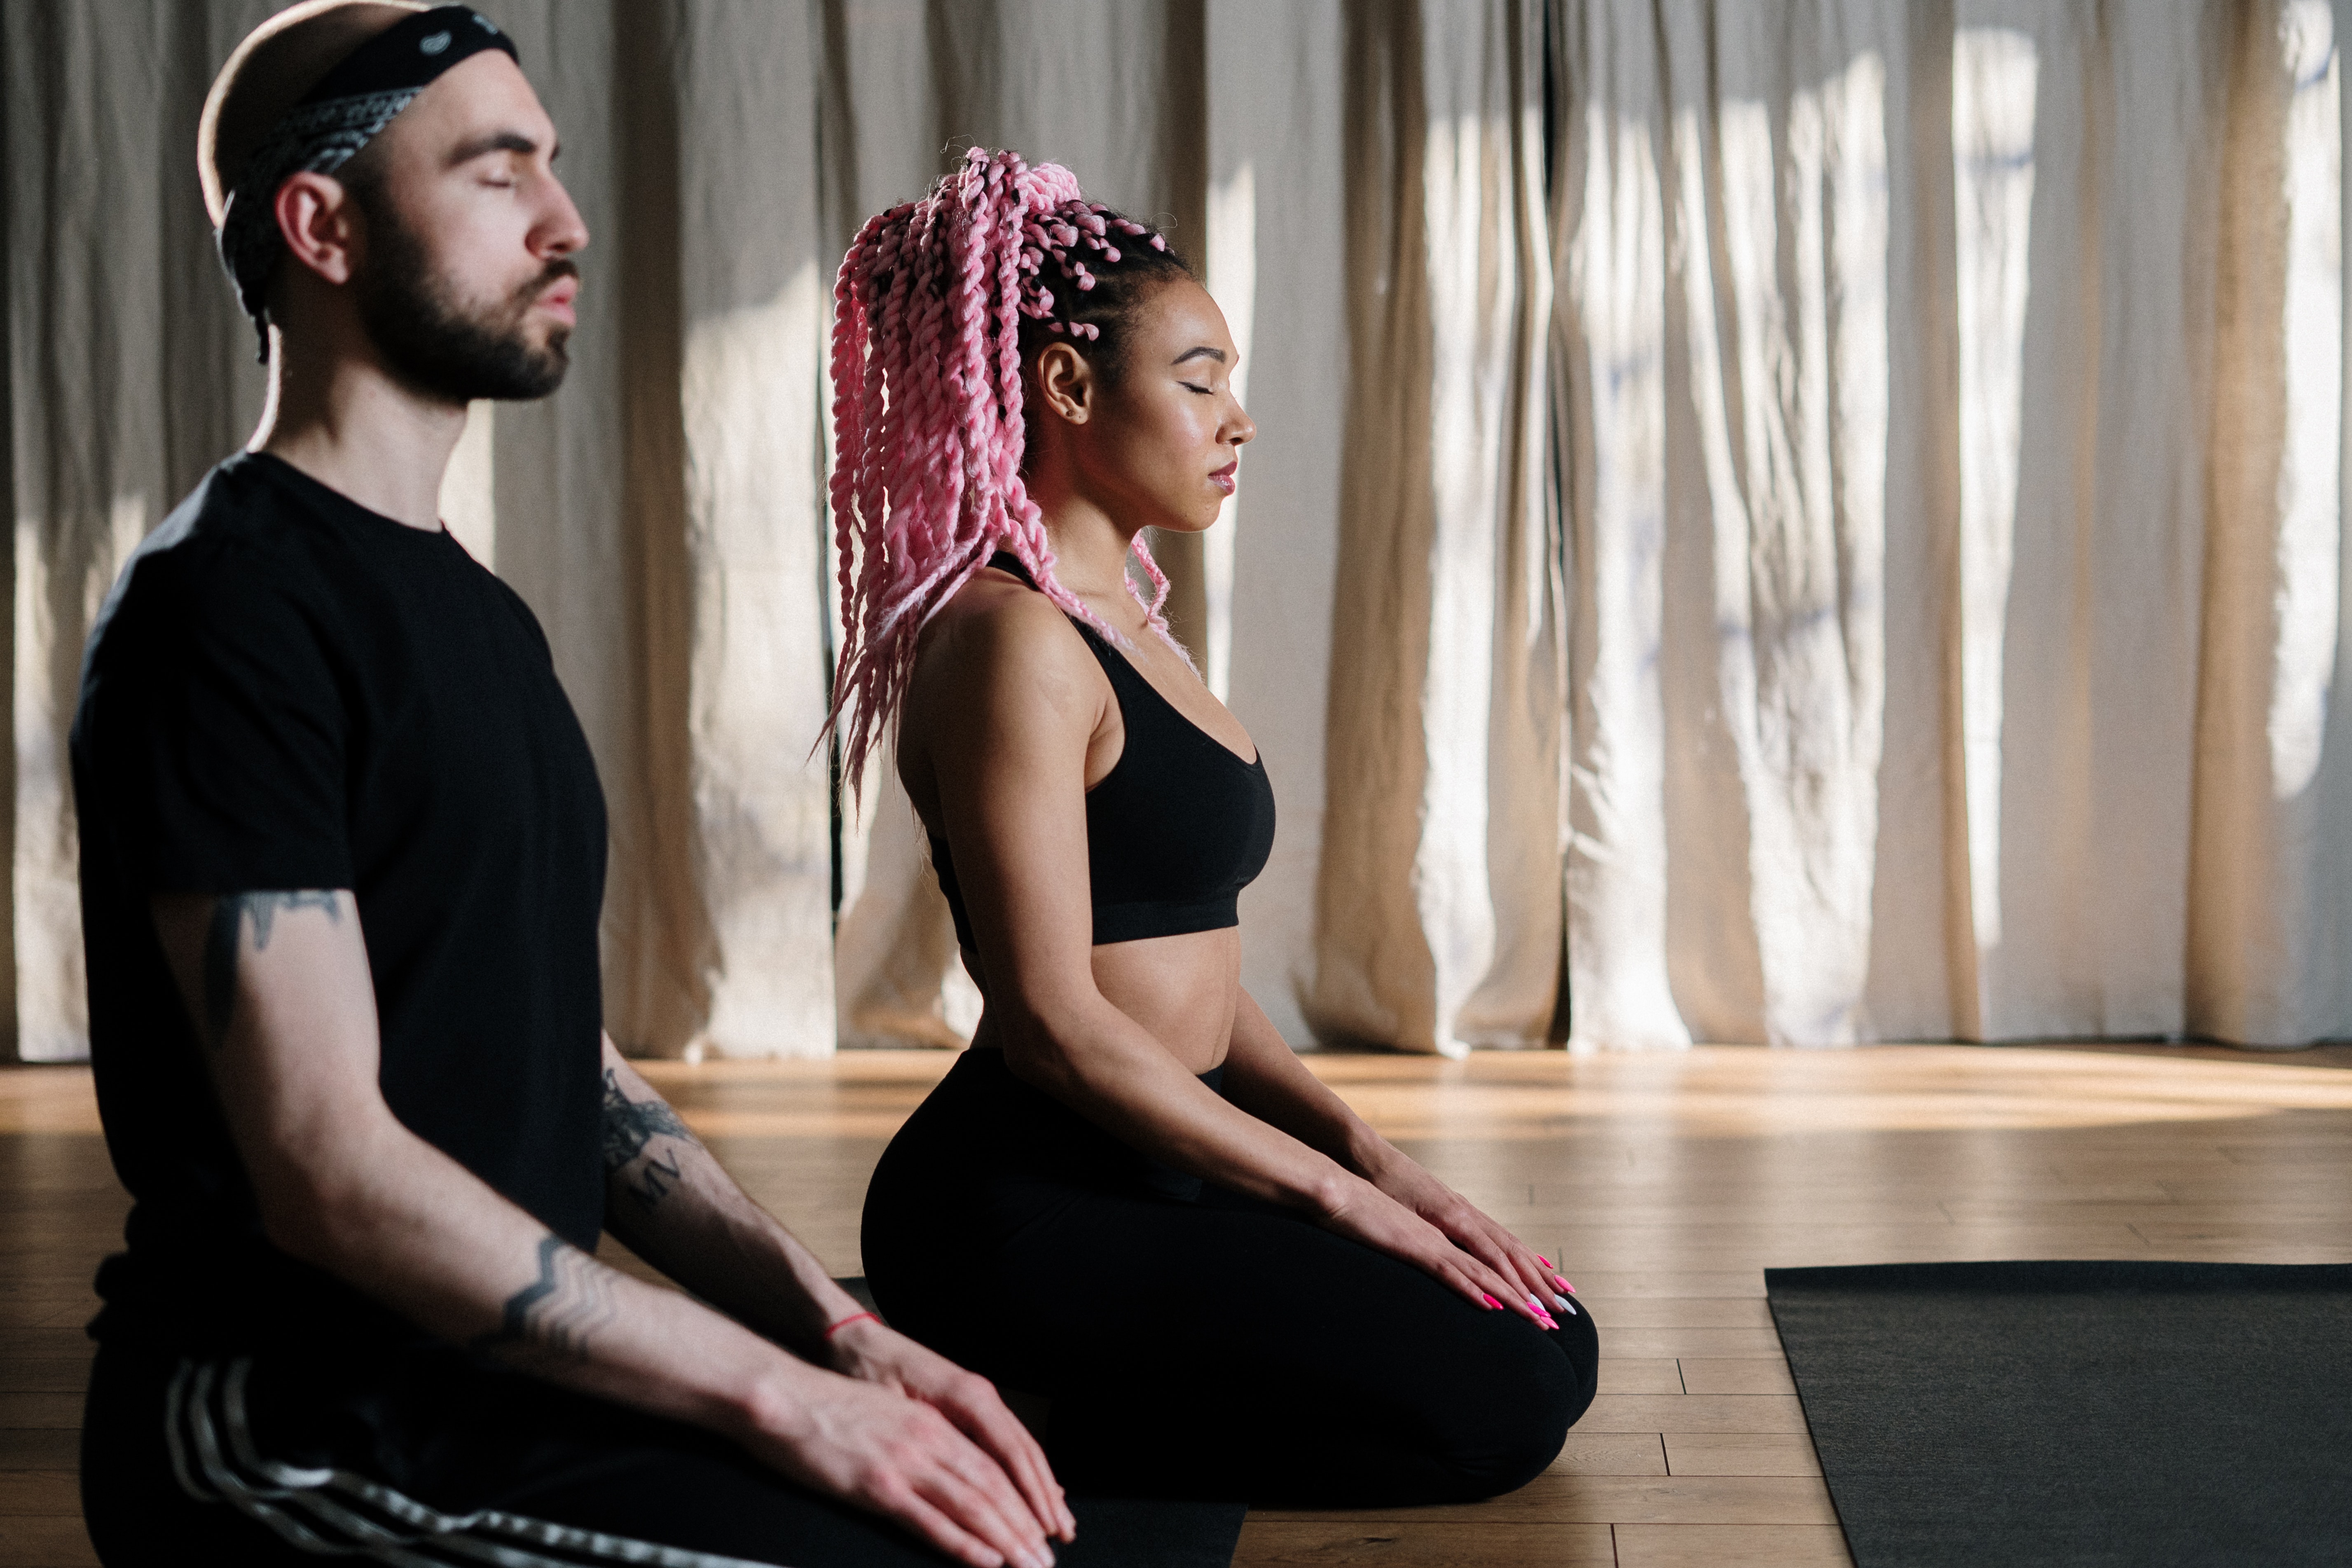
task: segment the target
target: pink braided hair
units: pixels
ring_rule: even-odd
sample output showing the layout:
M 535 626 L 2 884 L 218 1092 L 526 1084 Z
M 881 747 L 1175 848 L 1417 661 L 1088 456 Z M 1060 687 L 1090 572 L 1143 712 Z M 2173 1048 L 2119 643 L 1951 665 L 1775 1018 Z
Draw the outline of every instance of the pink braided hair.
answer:
M 1086 256 L 1117 267 L 1121 237 L 1166 251 L 1164 237 L 1085 198 L 1067 169 L 976 147 L 925 196 L 869 218 L 848 250 L 837 277 L 831 360 L 835 459 L 829 482 L 844 634 L 828 728 L 843 738 L 843 777 L 856 792 L 869 754 L 892 724 L 904 699 L 921 628 L 1002 548 L 1015 555 L 1053 604 L 1123 647 L 1128 640 L 1059 583 L 1043 518 L 1021 478 L 1025 450 L 1022 330 L 1024 319 L 1053 333 L 1098 342 L 1101 326 L 1076 319 L 1075 300 L 1097 284 Z M 1149 600 L 1129 582 L 1152 631 L 1180 651 L 1163 616 L 1169 583 L 1139 534 L 1133 551 L 1153 587 Z M 1050 258 L 1073 298 L 1060 302 L 1040 276 Z

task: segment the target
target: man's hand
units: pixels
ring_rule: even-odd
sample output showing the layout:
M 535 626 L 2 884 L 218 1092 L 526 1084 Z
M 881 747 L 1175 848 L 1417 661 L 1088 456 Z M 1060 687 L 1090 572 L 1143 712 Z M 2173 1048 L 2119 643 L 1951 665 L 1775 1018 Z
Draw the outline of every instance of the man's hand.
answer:
M 735 1435 L 751 1455 L 816 1489 L 899 1521 L 941 1551 L 976 1568 L 1014 1564 L 1021 1568 L 1049 1568 L 1054 1559 L 1045 1542 L 1048 1529 L 1007 1478 L 1006 1471 L 932 1404 L 856 1376 L 806 1378 L 791 1396 L 754 1409 L 749 1429 Z M 1073 1531 L 1055 1490 L 1053 1531 L 1068 1540 Z M 1028 1436 L 999 1404 L 998 1412 L 1024 1442 Z M 973 1377 L 950 1368 L 954 1379 Z M 986 1380 L 975 1379 L 994 1400 Z
M 834 1369 L 928 1405 L 988 1453 L 1018 1487 L 1033 1517 L 1046 1532 L 1066 1542 L 1074 1539 L 1075 1521 L 1037 1442 L 1003 1403 L 992 1384 L 877 1321 L 863 1319 L 836 1331 L 828 1341 Z

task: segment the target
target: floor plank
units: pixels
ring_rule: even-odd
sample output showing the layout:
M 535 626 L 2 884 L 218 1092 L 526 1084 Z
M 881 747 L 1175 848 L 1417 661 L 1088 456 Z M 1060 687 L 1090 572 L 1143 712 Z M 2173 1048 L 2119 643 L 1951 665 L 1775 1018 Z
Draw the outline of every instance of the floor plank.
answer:
M 1792 1395 L 1600 1395 L 1578 1426 L 1578 1430 L 1592 1432 L 1738 1432 L 1742 1433 L 1805 1432 L 1800 1402 Z
M 1770 1359 L 1682 1359 L 1678 1364 L 1685 1393 L 1696 1395 L 1794 1394 L 1796 1390 L 1784 1359 L 1777 1356 Z
M 1550 1473 L 1622 1476 L 1663 1476 L 1670 1473 L 1661 1434 L 1619 1434 L 1587 1432 L 1581 1426 L 1570 1432 L 1564 1448 L 1549 1468 Z
M 1483 1502 L 1391 1510 L 1388 1516 L 1445 1521 L 1548 1522 L 1835 1523 L 1826 1487 L 1813 1478 L 1696 1477 L 1619 1477 L 1547 1472 L 1515 1492 Z M 1331 1518 L 1331 1514 L 1268 1509 L 1258 1517 L 1298 1521 Z
M 1842 1532 L 1835 1526 L 1791 1525 L 1621 1524 L 1615 1527 L 1616 1563 L 1622 1568 L 1853 1568 Z
M 1598 1390 L 1601 1394 L 1664 1394 L 1685 1393 L 1679 1364 L 1674 1358 L 1622 1359 L 1605 1356 L 1600 1363 Z M 1613 1334 L 1604 1340 L 1604 1348 L 1613 1348 Z M 5 1386 L 5 1372 L 0 1372 L 0 1386 Z
M 1612 1354 L 1619 1353 L 1614 1347 L 1623 1331 L 1634 1329 L 1749 1329 L 1772 1331 L 1769 1304 L 1759 1299 L 1626 1298 L 1602 1298 L 1585 1293 L 1597 1317 L 1608 1323 Z
M 0 1516 L 0 1561 L 15 1568 L 98 1568 L 98 1561 L 78 1513 L 60 1516 Z
M 1670 1473 L 1679 1476 L 1726 1476 L 1798 1477 L 1821 1475 L 1821 1468 L 1811 1437 L 1804 1434 L 1739 1434 L 1686 1433 L 1666 1436 L 1664 1441 Z
M 1619 1562 L 1609 1524 L 1442 1523 L 1423 1521 L 1308 1522 L 1253 1518 L 1244 1526 L 1234 1562 L 1236 1568 L 1286 1568 L 1289 1565 L 1375 1564 L 1389 1568 L 1492 1568 L 1498 1563 L 1542 1564 L 1546 1568 L 1612 1568 Z
M 0 1515 L 79 1515 L 79 1478 L 74 1472 L 57 1470 L 31 1470 L 24 1471 L 0 1471 Z
M 1782 1353 L 1777 1333 L 1771 1328 L 1654 1328 L 1620 1327 L 1613 1318 L 1601 1317 L 1596 1307 L 1596 1316 L 1605 1324 L 1610 1354 L 1629 1358 L 1756 1357 L 1779 1358 Z

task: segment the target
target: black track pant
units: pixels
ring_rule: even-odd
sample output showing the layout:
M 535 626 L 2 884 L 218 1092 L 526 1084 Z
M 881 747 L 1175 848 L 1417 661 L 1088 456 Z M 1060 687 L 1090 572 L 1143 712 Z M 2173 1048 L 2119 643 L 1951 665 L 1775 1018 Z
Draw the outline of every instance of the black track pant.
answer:
M 1558 1332 L 1467 1302 L 1416 1268 L 1325 1231 L 1289 1211 L 1187 1181 L 1141 1157 L 1011 1074 L 998 1051 L 969 1050 L 888 1147 L 867 1194 L 862 1247 L 879 1309 L 894 1325 L 1003 1384 L 1050 1400 L 1045 1445 L 1057 1474 L 1070 1486 L 1316 1506 L 1390 1506 L 1475 1500 L 1517 1488 L 1551 1462 L 1594 1394 L 1599 1344 L 1590 1314 L 1560 1312 Z
M 107 1344 L 95 1360 L 85 1419 L 81 1471 L 85 1519 L 107 1568 L 230 1563 L 255 1568 L 361 1558 L 410 1564 L 658 1564 L 665 1568 L 713 1568 L 744 1563 L 806 1568 L 936 1568 L 945 1560 L 881 1520 L 802 1490 L 712 1436 L 508 1373 L 481 1370 L 452 1352 L 336 1365 L 312 1359 L 176 1360 Z

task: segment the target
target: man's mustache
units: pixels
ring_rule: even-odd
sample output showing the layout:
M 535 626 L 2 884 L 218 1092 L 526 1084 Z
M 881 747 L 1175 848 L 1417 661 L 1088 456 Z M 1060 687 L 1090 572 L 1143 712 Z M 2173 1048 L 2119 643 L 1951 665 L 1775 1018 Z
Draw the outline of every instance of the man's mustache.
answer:
M 553 284 L 564 279 L 577 279 L 580 274 L 576 262 L 567 257 L 551 260 L 538 276 L 517 290 L 513 298 L 518 309 L 526 309 L 536 301 Z

